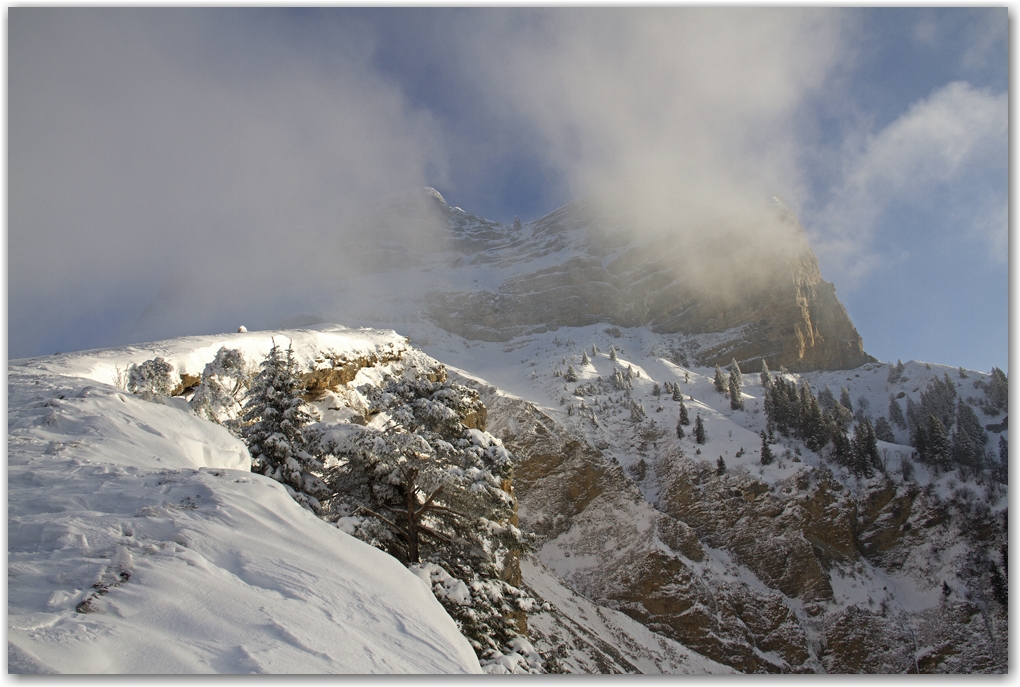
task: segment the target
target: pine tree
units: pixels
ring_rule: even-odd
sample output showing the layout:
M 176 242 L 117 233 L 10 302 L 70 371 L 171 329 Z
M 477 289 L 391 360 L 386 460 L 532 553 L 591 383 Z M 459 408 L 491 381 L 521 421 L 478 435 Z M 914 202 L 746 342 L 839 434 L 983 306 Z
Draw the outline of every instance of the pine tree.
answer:
M 888 411 L 889 418 L 891 422 L 901 429 L 906 429 L 907 425 L 902 410 L 894 397 L 890 395 L 890 401 Z
M 302 430 L 306 425 L 317 420 L 314 409 L 307 406 L 299 395 L 298 366 L 291 346 L 284 355 L 275 341 L 254 380 L 250 396 L 243 409 L 241 434 L 252 457 L 252 471 L 260 473 L 283 483 L 298 502 L 316 512 L 320 510 L 319 498 L 326 495 L 325 485 L 313 474 L 322 466 L 308 451 L 308 439 Z
M 997 367 L 993 367 L 991 373 L 991 378 L 987 384 L 985 390 L 988 408 L 995 414 L 999 411 L 1008 411 L 1008 379 L 1005 373 Z
M 590 364 L 590 360 L 588 356 L 586 351 L 583 351 L 582 354 L 581 364 L 584 365 L 588 365 Z
M 766 362 L 765 358 L 762 358 L 762 364 L 760 373 L 759 377 L 761 385 L 764 389 L 768 389 L 771 383 L 771 373 Z
M 727 393 L 727 382 L 718 363 L 715 369 L 714 384 L 716 390 L 720 393 Z
M 653 387 L 651 392 L 654 397 L 659 397 L 661 394 L 661 389 L 658 383 L 654 383 Z
M 887 379 L 887 383 L 891 385 L 897 383 L 901 378 L 904 367 L 902 361 L 899 359 L 897 365 L 890 365 L 890 367 Z
M 429 583 L 438 599 L 454 618 L 480 658 L 507 651 L 506 645 L 519 633 L 515 619 L 534 601 L 507 581 L 528 541 L 516 525 L 516 499 L 511 491 L 514 458 L 491 433 L 465 427 L 462 419 L 483 409 L 476 391 L 448 381 L 432 382 L 424 377 L 391 379 L 382 390 L 367 386 L 358 389 L 369 393 L 371 405 L 392 419 L 385 429 L 347 424 L 323 429 L 319 434 L 319 448 L 337 460 L 327 461 L 326 478 L 332 494 L 327 506 L 331 518 L 348 517 L 357 537 L 396 556 Z M 449 593 L 456 588 L 471 598 Z
M 679 424 L 686 426 L 690 424 L 688 410 L 681 397 L 680 403 L 679 416 Z
M 681 439 L 685 438 L 684 424 L 682 421 L 678 421 L 676 428 L 676 433 L 678 438 Z
M 727 467 L 725 462 L 722 456 L 720 456 L 717 461 L 717 465 L 716 474 L 721 475 L 727 471 Z
M 842 428 L 838 428 L 832 437 L 832 451 L 831 456 L 834 461 L 841 465 L 849 467 L 853 465 L 853 452 L 851 443 L 845 432 Z
M 707 436 L 701 416 L 700 414 L 696 416 L 694 431 L 694 434 L 697 444 L 705 444 L 707 440 Z
M 609 359 L 611 361 L 616 362 L 618 359 L 615 346 L 611 346 L 610 350 Z
M 880 416 L 876 422 L 874 427 L 876 439 L 882 441 L 889 443 L 895 443 L 895 437 L 891 426 L 888 420 L 884 416 Z
M 850 397 L 850 393 L 848 388 L 844 386 L 845 387 L 841 387 L 841 393 L 839 401 L 841 405 L 852 413 L 853 413 L 853 406 Z
M 760 435 L 762 442 L 760 454 L 760 461 L 762 465 L 770 465 L 774 459 L 766 434 L 763 429 L 760 433 Z
M 732 360 L 731 358 L 730 375 L 731 377 L 735 375 L 738 386 L 742 387 L 742 372 L 737 362 L 734 357 Z
M 683 394 L 678 382 L 673 385 L 672 400 L 676 401 L 683 402 Z
M 836 400 L 831 390 L 826 383 L 818 393 L 817 396 L 820 406 L 828 413 L 832 413 L 836 404 Z
M 731 410 L 742 410 L 744 406 L 742 398 L 741 385 L 739 373 L 735 372 L 731 372 L 729 379 L 728 388 L 730 398 Z
M 568 365 L 568 369 L 564 375 L 564 380 L 568 382 L 573 383 L 578 381 L 578 376 L 576 371 L 572 365 Z
M 920 424 L 914 432 L 913 443 L 922 461 L 939 468 L 947 468 L 951 466 L 951 445 L 949 437 L 944 425 L 934 414 L 929 414 L 924 422 Z
M 869 477 L 873 475 L 873 468 L 880 465 L 877 444 L 877 440 L 872 425 L 866 417 L 856 425 L 853 439 L 851 443 L 852 457 L 852 468 L 856 474 Z

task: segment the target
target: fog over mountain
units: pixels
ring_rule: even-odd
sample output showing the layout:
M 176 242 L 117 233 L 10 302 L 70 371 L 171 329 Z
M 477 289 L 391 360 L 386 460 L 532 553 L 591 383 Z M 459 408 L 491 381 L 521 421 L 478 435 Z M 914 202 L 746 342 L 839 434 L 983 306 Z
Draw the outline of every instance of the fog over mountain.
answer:
M 128 341 L 135 321 L 162 289 L 200 277 L 218 294 L 208 317 L 193 314 L 194 332 L 225 328 L 232 320 L 298 307 L 305 288 L 291 276 L 358 272 L 344 253 L 322 248 L 361 238 L 356 218 L 397 192 L 435 186 L 456 206 L 503 223 L 535 220 L 577 199 L 596 204 L 606 216 L 623 216 L 634 235 L 669 235 L 682 244 L 709 225 L 768 205 L 775 194 L 800 218 L 825 274 L 889 352 L 889 338 L 908 336 L 884 310 L 858 296 L 895 277 L 909 294 L 923 285 L 923 269 L 929 245 L 953 256 L 950 267 L 986 293 L 1003 291 L 1005 96 L 998 79 L 1001 29 L 994 13 L 874 15 L 856 10 L 702 8 L 461 10 L 66 10 L 35 8 L 10 13 L 10 346 L 15 356 Z M 875 54 L 906 66 L 887 46 L 899 44 L 921 54 L 941 48 L 938 81 L 927 75 L 893 91 L 899 100 L 876 109 L 856 80 L 875 74 Z M 952 217 L 954 230 L 939 242 L 895 237 L 905 203 L 919 216 Z M 1003 295 L 960 310 L 970 332 L 1004 312 Z M 919 332 L 932 326 L 924 298 L 917 297 L 908 318 Z M 765 225 L 737 223 L 742 231 L 767 233 Z M 966 297 L 947 290 L 939 296 L 953 303 Z M 703 264 L 689 249 L 690 265 Z

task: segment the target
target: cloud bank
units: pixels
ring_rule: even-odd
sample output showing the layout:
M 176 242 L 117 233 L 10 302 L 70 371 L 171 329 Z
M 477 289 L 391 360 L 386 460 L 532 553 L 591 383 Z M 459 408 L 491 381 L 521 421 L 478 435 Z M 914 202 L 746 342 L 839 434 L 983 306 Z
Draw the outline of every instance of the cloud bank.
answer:
M 164 321 L 165 335 L 269 324 L 305 308 L 310 283 L 361 270 L 347 258 L 349 243 L 373 239 L 351 222 L 366 204 L 419 185 L 472 190 L 502 175 L 499 165 L 524 165 L 513 174 L 526 177 L 528 166 L 565 201 L 586 197 L 627 220 L 631 229 L 688 241 L 721 221 L 759 211 L 777 193 L 801 217 L 827 272 L 843 289 L 880 264 L 879 229 L 892 211 L 943 194 L 942 213 L 959 212 L 959 226 L 1001 254 L 1005 236 L 1006 95 L 968 85 L 964 71 L 876 129 L 865 112 L 856 131 L 832 133 L 850 117 L 849 73 L 864 56 L 862 29 L 867 14 L 853 9 L 659 8 L 374 10 L 12 9 L 9 16 L 9 346 L 12 357 L 122 342 L 148 302 L 191 290 L 186 317 Z M 912 43 L 938 45 L 955 15 L 915 25 Z M 996 52 L 975 37 L 960 69 L 976 69 Z M 788 228 L 756 220 L 746 226 L 760 240 L 790 239 Z M 479 215 L 487 213 L 447 192 L 448 199 Z M 419 230 L 410 225 L 387 239 L 398 241 Z
M 445 162 L 434 122 L 427 112 L 416 111 L 364 58 L 372 46 L 339 21 L 321 30 L 330 43 L 300 52 L 285 32 L 268 26 L 259 11 L 13 9 L 10 13 L 9 103 L 9 319 L 11 356 L 35 353 L 102 319 L 101 330 L 127 326 L 167 279 L 188 279 L 201 274 L 209 294 L 190 326 L 207 327 L 212 313 L 269 305 L 278 294 L 300 288 L 298 275 L 334 269 L 336 228 L 366 200 L 442 177 Z
M 898 204 L 931 204 L 936 211 L 947 212 L 949 207 L 962 204 L 969 209 L 968 216 L 957 218 L 963 231 L 986 243 L 991 257 L 1004 261 L 1008 236 L 1006 188 L 989 182 L 989 175 L 1004 174 L 1007 165 L 1008 95 L 975 88 L 964 82 L 952 82 L 912 105 L 904 114 L 864 141 L 860 149 L 845 156 L 842 183 L 835 189 L 831 200 L 813 219 L 818 228 L 813 232 L 814 248 L 850 282 L 863 278 L 884 259 L 873 248 L 876 232 L 885 213 Z

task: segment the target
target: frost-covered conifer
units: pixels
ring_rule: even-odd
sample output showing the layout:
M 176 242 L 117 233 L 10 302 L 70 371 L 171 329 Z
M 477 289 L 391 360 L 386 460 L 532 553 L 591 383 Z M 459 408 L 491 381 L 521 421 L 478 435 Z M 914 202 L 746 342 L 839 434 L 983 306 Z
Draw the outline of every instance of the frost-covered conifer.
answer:
M 895 443 L 895 437 L 891 426 L 888 420 L 884 416 L 880 416 L 874 425 L 876 439 L 890 443 Z
M 465 426 L 465 417 L 478 417 L 483 409 L 476 391 L 450 381 L 433 382 L 420 378 L 391 379 L 382 390 L 363 389 L 373 398 L 373 407 L 388 423 L 383 427 L 348 424 L 323 426 L 318 434 L 320 450 L 328 455 L 324 475 L 332 493 L 327 509 L 344 529 L 401 559 L 429 581 L 437 597 L 456 620 L 483 662 L 501 651 L 518 635 L 514 616 L 528 611 L 535 601 L 504 580 L 517 576 L 515 570 L 527 539 L 515 525 L 516 499 L 512 492 L 513 456 L 489 433 Z
M 673 385 L 672 400 L 676 401 L 683 402 L 683 396 L 682 391 L 678 383 Z
M 762 441 L 760 453 L 760 461 L 762 465 L 770 465 L 774 459 L 765 431 L 761 430 L 760 435 Z
M 742 373 L 739 366 L 735 358 L 731 360 L 730 375 L 731 377 L 735 376 L 738 386 L 742 388 Z
M 766 358 L 762 358 L 762 364 L 760 373 L 759 377 L 760 381 L 762 387 L 767 389 L 771 383 L 771 373 L 765 359 Z
M 839 401 L 841 405 L 852 413 L 853 413 L 853 407 L 851 399 L 849 389 L 844 386 L 841 389 L 841 393 Z
M 654 397 L 659 397 L 661 394 L 661 389 L 659 383 L 654 383 L 653 387 L 651 392 Z
M 715 389 L 720 393 L 727 393 L 727 383 L 720 366 L 717 364 L 715 369 L 714 382 Z
M 240 351 L 221 347 L 213 360 L 204 367 L 200 383 L 189 403 L 196 414 L 209 420 L 225 426 L 234 434 L 240 436 L 239 418 L 242 411 L 242 401 L 253 383 L 255 374 L 249 367 Z
M 568 382 L 573 383 L 578 381 L 578 376 L 576 371 L 572 365 L 568 365 L 568 368 L 564 375 L 564 380 Z
M 584 365 L 588 365 L 590 364 L 590 360 L 588 356 L 586 351 L 583 351 L 582 354 L 581 364 Z
M 611 346 L 610 350 L 609 359 L 610 360 L 614 362 L 616 362 L 618 359 L 616 351 L 615 346 Z
M 680 401 L 679 418 L 679 424 L 686 426 L 690 424 L 688 410 L 681 397 Z
M 314 474 L 322 465 L 308 452 L 308 441 L 303 428 L 318 419 L 313 407 L 307 406 L 301 397 L 298 376 L 298 365 L 290 346 L 285 355 L 275 341 L 254 380 L 250 395 L 243 409 L 241 434 L 252 457 L 252 470 L 272 478 L 284 484 L 297 501 L 311 510 L 319 512 L 321 507 L 319 499 L 326 495 L 325 485 Z
M 700 414 L 696 416 L 694 431 L 694 434 L 697 444 L 705 444 L 707 440 L 707 436 L 701 416 Z
M 742 398 L 741 383 L 741 378 L 739 372 L 739 368 L 734 368 L 729 377 L 728 390 L 730 398 L 731 410 L 742 410 L 744 406 Z
M 905 419 L 901 408 L 895 397 L 890 395 L 890 401 L 888 411 L 889 418 L 891 422 L 901 429 L 906 429 L 907 427 L 906 419 Z

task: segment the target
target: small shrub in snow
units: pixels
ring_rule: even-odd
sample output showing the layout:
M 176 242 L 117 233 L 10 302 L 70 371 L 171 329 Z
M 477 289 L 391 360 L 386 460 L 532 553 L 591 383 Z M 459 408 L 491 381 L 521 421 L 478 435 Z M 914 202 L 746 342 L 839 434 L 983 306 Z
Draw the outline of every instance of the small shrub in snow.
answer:
M 158 396 L 169 396 L 176 385 L 176 374 L 172 365 L 160 357 L 146 361 L 138 365 L 132 364 L 129 369 L 127 387 L 130 392 L 138 395 L 148 401 Z

